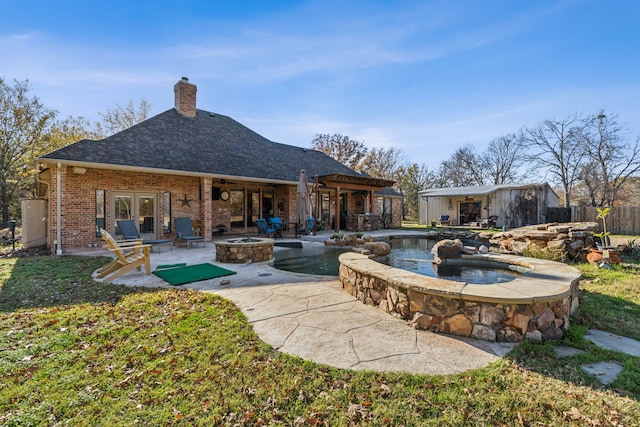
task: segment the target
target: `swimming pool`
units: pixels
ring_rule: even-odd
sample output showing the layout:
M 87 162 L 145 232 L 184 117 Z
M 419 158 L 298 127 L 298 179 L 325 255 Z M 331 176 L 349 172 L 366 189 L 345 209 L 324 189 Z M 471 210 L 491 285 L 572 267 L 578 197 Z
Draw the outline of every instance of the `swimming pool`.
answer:
M 484 265 L 469 265 L 458 260 L 448 260 L 446 265 L 438 265 L 433 262 L 433 256 L 431 250 L 436 241 L 424 238 L 394 238 L 390 240 L 391 252 L 387 257 L 373 258 L 378 262 L 427 276 L 475 284 L 491 284 L 508 282 L 514 279 L 520 273 L 503 268 L 496 268 Z M 274 253 L 274 267 L 283 270 L 301 273 L 338 276 L 339 266 L 338 258 L 340 254 L 351 251 L 351 248 L 327 246 L 319 246 L 300 249 L 292 249 L 280 250 Z
M 313 245 L 315 246 L 307 246 L 301 249 L 297 248 L 279 249 L 274 252 L 274 261 L 273 266 L 278 269 L 292 272 L 308 274 L 325 275 L 338 276 L 339 266 L 339 262 L 338 258 L 340 254 L 351 251 L 351 247 L 325 246 Z

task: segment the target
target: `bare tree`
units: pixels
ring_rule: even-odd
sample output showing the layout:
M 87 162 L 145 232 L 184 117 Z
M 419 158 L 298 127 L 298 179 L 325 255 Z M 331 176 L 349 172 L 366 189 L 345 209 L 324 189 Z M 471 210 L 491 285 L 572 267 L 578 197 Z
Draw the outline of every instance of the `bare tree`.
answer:
M 588 165 L 580 176 L 581 180 L 589 190 L 590 201 L 592 206 L 613 206 L 617 195 L 630 178 L 637 174 L 640 169 L 640 148 L 638 139 L 632 144 L 625 136 L 626 128 L 618 123 L 618 115 L 607 115 L 603 110 L 598 113 L 588 117 L 583 134 L 582 145 L 588 158 Z
M 524 138 L 512 133 L 497 138 L 491 141 L 486 151 L 483 155 L 483 164 L 486 168 L 485 173 L 487 182 L 496 185 L 518 182 L 519 176 L 519 171 L 526 161 L 526 146 Z
M 327 134 L 317 134 L 311 144 L 311 148 L 320 151 L 351 168 L 356 169 L 369 152 L 362 142 L 356 141 L 351 139 L 347 136 L 336 134 L 331 135 Z
M 530 158 L 535 164 L 552 175 L 552 181 L 563 188 L 565 208 L 569 208 L 573 186 L 578 181 L 580 173 L 585 163 L 586 154 L 582 144 L 583 132 L 588 123 L 580 117 L 575 115 L 559 120 L 545 120 L 536 127 L 523 129 L 522 133 L 525 141 L 532 149 L 534 153 Z
M 99 113 L 102 119 L 101 122 L 96 123 L 93 133 L 100 138 L 104 138 L 131 127 L 147 119 L 151 110 L 151 104 L 142 99 L 136 107 L 131 99 L 125 108 L 117 104 L 115 108 L 107 110 L 105 113 Z
M 0 202 L 2 206 L 2 223 L 6 224 L 10 217 L 10 213 L 18 215 L 18 207 L 17 202 L 22 193 L 28 186 L 33 175 L 33 158 L 43 153 L 43 136 L 48 133 L 56 115 L 55 111 L 47 108 L 41 104 L 37 97 L 29 97 L 30 86 L 27 80 L 20 82 L 16 80 L 13 86 L 9 85 L 0 77 Z M 10 212 L 10 207 L 15 210 Z
M 485 175 L 489 167 L 486 158 L 476 153 L 473 146 L 469 144 L 457 149 L 450 159 L 441 162 L 440 167 L 441 186 L 449 185 L 454 187 L 484 185 L 485 183 Z
M 359 169 L 372 176 L 378 178 L 398 181 L 399 178 L 407 164 L 407 160 L 401 150 L 397 148 L 392 147 L 387 149 L 381 148 L 374 148 L 368 151 L 367 155 L 364 159 L 358 166 Z

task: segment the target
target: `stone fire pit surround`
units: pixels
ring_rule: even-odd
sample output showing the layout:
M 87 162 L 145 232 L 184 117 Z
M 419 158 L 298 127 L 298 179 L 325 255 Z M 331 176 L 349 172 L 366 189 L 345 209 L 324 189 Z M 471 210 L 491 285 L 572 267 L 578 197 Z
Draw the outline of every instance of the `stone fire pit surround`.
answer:
M 273 259 L 274 243 L 274 239 L 266 238 L 236 238 L 232 239 L 222 240 L 215 242 L 216 250 L 216 261 L 224 263 L 241 263 L 269 261 Z

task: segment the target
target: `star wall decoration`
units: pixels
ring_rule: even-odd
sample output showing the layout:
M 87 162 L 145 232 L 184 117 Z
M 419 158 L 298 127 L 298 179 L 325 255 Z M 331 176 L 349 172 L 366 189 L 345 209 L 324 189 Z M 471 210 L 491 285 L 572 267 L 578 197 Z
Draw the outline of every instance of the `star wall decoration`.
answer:
M 188 199 L 188 198 L 185 192 L 183 199 L 180 199 L 183 208 L 185 206 L 190 207 L 190 202 L 195 201 L 192 199 Z

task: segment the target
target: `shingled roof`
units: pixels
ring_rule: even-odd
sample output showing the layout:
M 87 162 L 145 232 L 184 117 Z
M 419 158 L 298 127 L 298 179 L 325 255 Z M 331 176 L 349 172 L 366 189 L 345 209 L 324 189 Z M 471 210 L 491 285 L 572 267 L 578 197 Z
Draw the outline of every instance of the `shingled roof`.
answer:
M 186 117 L 173 108 L 103 140 L 82 140 L 41 157 L 42 162 L 52 161 L 103 168 L 153 170 L 179 172 L 228 178 L 233 177 L 296 183 L 301 169 L 305 169 L 308 177 L 336 174 L 358 177 L 362 175 L 321 152 L 274 142 L 267 139 L 229 117 L 197 109 L 194 117 Z

